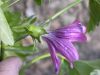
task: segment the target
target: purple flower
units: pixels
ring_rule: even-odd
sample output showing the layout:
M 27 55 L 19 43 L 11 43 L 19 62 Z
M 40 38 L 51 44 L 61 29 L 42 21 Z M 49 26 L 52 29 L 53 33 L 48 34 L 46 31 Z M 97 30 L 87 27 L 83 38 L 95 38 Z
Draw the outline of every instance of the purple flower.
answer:
M 73 62 L 77 60 L 79 60 L 79 55 L 76 49 L 72 43 L 75 42 L 82 42 L 86 41 L 86 37 L 85 34 L 86 30 L 85 26 L 81 25 L 83 24 L 79 22 L 81 21 L 74 21 L 73 23 L 68 26 L 63 27 L 56 30 L 48 33 L 48 34 L 43 36 L 43 38 L 47 43 L 50 50 L 49 51 L 51 55 L 51 57 L 55 66 L 55 70 L 58 75 L 60 68 L 60 60 L 57 55 L 56 53 L 58 53 L 65 57 L 68 62 L 70 63 L 70 67 L 73 68 Z

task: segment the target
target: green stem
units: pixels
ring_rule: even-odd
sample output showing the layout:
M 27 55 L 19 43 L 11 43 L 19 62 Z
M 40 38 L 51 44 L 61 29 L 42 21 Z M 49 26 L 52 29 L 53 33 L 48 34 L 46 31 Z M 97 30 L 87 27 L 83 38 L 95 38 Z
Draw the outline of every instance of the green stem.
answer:
M 43 59 L 50 57 L 50 55 L 51 54 L 47 53 L 45 54 L 44 54 L 33 59 L 31 62 L 27 63 L 27 65 L 23 66 L 24 69 L 29 67 L 30 65 L 35 63 Z M 60 58 L 65 59 L 62 55 L 58 54 L 57 54 Z
M 35 58 L 36 59 L 33 59 L 31 63 L 33 64 L 34 63 L 45 58 L 50 57 L 50 54 L 48 53 L 46 54 L 45 54 Z
M 6 7 L 9 7 L 15 4 L 21 0 L 17 0 L 15 1 Z
M 33 59 L 30 64 L 32 64 L 40 60 L 44 59 L 51 56 L 49 55 L 51 54 L 47 53 L 45 54 L 40 56 Z M 65 59 L 62 55 L 58 54 L 57 55 L 63 59 Z
M 50 57 L 50 55 L 51 54 L 47 53 L 45 54 L 44 54 L 35 58 L 25 66 L 23 67 L 24 69 L 29 67 L 30 65 L 39 61 L 46 58 Z M 58 56 L 62 59 L 61 63 L 63 63 L 63 60 L 66 58 L 59 54 L 56 55 Z M 61 71 L 60 69 L 59 75 L 61 75 Z
M 61 61 L 61 66 L 63 64 L 64 60 L 64 58 L 62 58 Z M 60 68 L 59 75 L 62 75 L 62 70 Z
M 52 20 L 53 20 L 64 13 L 67 12 L 68 9 L 72 8 L 72 7 L 77 5 L 77 4 L 81 2 L 81 0 L 76 0 L 76 1 L 70 4 L 66 7 L 57 13 L 47 20 L 46 20 L 45 24 L 47 24 Z
M 1 41 L 0 53 L 0 61 L 2 61 L 4 56 L 4 47 L 2 42 Z

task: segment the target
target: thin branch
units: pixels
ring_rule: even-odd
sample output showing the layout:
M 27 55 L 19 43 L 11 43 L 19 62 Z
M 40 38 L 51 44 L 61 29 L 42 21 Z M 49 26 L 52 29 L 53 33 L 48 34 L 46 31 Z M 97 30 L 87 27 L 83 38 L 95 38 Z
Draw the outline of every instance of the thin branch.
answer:
M 59 16 L 68 11 L 68 9 L 69 9 L 75 6 L 82 1 L 80 0 L 75 0 L 77 1 L 73 2 L 65 7 L 65 8 L 60 11 L 47 20 L 46 19 L 45 24 L 47 24 L 51 21 L 55 19 Z

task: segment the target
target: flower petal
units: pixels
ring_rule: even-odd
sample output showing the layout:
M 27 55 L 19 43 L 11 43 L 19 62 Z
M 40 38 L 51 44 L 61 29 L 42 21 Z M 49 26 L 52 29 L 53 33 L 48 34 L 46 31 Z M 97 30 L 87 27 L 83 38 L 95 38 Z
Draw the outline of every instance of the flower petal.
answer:
M 85 33 L 86 31 L 86 27 L 79 21 L 77 20 L 75 21 L 71 24 L 67 26 L 54 30 L 57 31 L 59 31 L 62 30 L 60 31 L 65 30 L 68 32 L 72 32 L 70 31 L 74 32 L 72 31 L 76 32 L 80 32 Z
M 79 21 L 76 21 L 71 24 L 69 26 L 58 29 L 53 32 L 50 32 L 53 34 L 57 37 L 66 39 L 72 42 L 78 41 L 76 42 L 82 42 L 86 41 L 86 36 L 84 34 L 86 31 L 85 25 L 84 27 Z
M 79 60 L 79 56 L 77 51 L 75 47 L 73 46 L 71 42 L 66 40 L 67 39 L 61 39 L 54 36 L 49 35 L 51 36 L 47 37 L 53 42 L 56 50 L 58 52 L 66 58 L 71 65 L 72 67 L 72 63 L 77 60 Z
M 62 32 L 64 33 L 59 33 L 55 34 L 56 37 L 68 40 L 72 42 L 82 42 L 86 41 L 86 37 L 83 33 L 73 32 L 68 33 L 70 32 Z
M 49 38 L 43 37 L 44 39 L 47 43 L 50 50 L 49 49 L 51 56 L 51 57 L 53 61 L 55 67 L 55 71 L 57 75 L 58 74 L 60 69 L 60 61 L 56 54 L 56 51 L 54 46 L 52 42 L 50 41 L 52 40 L 47 39 Z

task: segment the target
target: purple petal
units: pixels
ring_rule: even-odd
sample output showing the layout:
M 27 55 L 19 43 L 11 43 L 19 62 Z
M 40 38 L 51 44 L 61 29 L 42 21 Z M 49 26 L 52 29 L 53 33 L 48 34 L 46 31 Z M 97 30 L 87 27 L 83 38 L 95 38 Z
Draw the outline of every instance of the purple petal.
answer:
M 55 71 L 57 75 L 58 74 L 60 69 L 60 61 L 56 54 L 56 51 L 54 46 L 52 42 L 50 41 L 52 40 L 47 39 L 49 38 L 43 37 L 44 39 L 47 43 L 50 50 L 49 49 L 51 56 L 51 57 L 53 61 L 55 67 Z
M 59 33 L 55 34 L 56 37 L 68 40 L 72 42 L 82 42 L 86 41 L 86 36 L 82 33 L 74 32 L 68 33 L 70 32 L 62 32 L 64 33 Z
M 44 35 L 43 37 L 44 39 L 47 43 L 50 49 L 50 53 L 54 64 L 55 65 L 55 69 L 57 74 L 59 73 L 60 65 L 60 61 L 56 54 L 57 51 L 59 53 L 66 58 L 66 61 L 67 59 L 70 64 L 70 67 L 73 68 L 73 62 L 77 60 L 79 60 L 79 55 L 76 49 L 73 45 L 72 42 L 76 42 L 74 41 L 81 42 L 86 41 L 86 35 L 85 37 L 86 28 L 78 21 L 76 21 L 74 22 L 68 26 L 58 29 L 53 32 L 49 32 L 51 33 L 47 34 L 47 36 Z
M 52 41 L 54 45 L 57 52 L 58 52 L 66 58 L 71 65 L 74 61 L 79 60 L 79 56 L 77 51 L 70 41 L 66 41 L 66 39 L 60 39 L 56 37 L 50 35 L 48 38 Z
M 53 32 L 50 32 L 53 34 L 57 37 L 66 39 L 72 42 L 78 41 L 76 42 L 82 42 L 86 41 L 86 37 L 84 33 L 85 33 L 86 30 L 85 26 L 84 26 L 78 21 L 73 22 L 70 26 L 69 24 L 69 26 L 58 29 Z
M 71 24 L 64 27 L 60 28 L 55 31 L 57 31 L 62 30 L 60 31 L 64 30 L 69 31 L 67 32 L 72 31 L 73 33 L 73 31 L 85 33 L 86 31 L 86 27 L 79 21 L 77 20 L 75 21 Z

